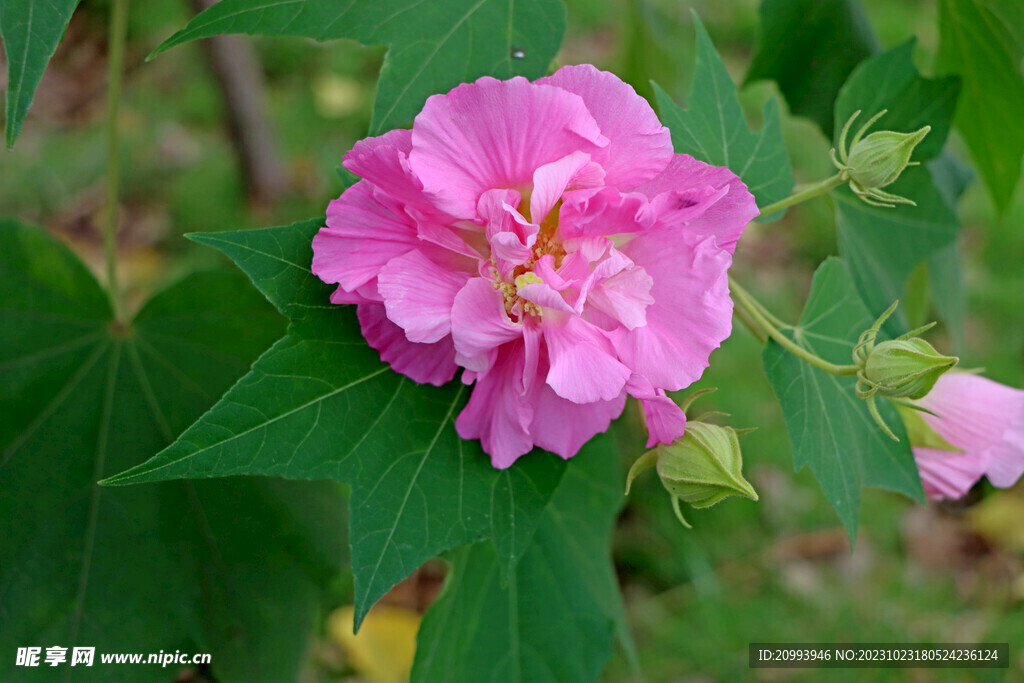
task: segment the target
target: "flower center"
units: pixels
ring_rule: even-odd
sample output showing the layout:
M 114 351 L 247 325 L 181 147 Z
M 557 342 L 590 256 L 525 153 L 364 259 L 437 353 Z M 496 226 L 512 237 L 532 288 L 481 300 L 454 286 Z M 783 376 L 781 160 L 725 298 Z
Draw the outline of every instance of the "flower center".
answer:
M 502 293 L 506 312 L 513 322 L 519 322 L 527 315 L 540 319 L 543 315 L 543 307 L 525 299 L 519 295 L 520 288 L 530 284 L 538 284 L 544 281 L 532 271 L 538 262 L 544 256 L 553 256 L 553 268 L 559 269 L 567 253 L 561 243 L 555 236 L 558 225 L 558 210 L 561 204 L 561 199 L 540 224 L 536 241 L 527 260 L 513 269 L 509 281 L 502 279 L 495 264 L 493 286 Z M 493 255 L 491 263 L 496 263 Z

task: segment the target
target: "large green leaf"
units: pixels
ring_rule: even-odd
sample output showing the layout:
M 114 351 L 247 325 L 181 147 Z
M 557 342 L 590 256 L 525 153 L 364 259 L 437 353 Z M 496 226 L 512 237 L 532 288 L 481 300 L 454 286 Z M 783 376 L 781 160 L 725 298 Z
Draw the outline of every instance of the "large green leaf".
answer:
M 565 29 L 565 10 L 560 0 L 449 0 L 445 2 L 425 2 L 421 0 L 377 0 L 370 2 L 323 0 L 223 0 L 203 12 L 157 48 L 156 54 L 189 40 L 227 33 L 303 36 L 322 41 L 348 37 L 364 44 L 387 44 L 389 48 L 377 87 L 371 132 L 378 133 L 410 123 L 429 95 L 449 90 L 459 84 L 487 75 L 504 79 L 520 73 L 534 79 L 543 75 L 557 52 Z
M 146 488 L 104 489 L 95 480 L 134 465 L 169 442 L 238 378 L 263 346 L 279 334 L 284 322 L 238 272 L 195 274 L 152 299 L 129 326 L 112 323 L 108 299 L 84 266 L 64 247 L 40 230 L 7 221 L 0 226 L 0 444 L 0 612 L 2 616 L 0 679 L 10 680 L 39 671 L 13 667 L 15 647 L 96 646 L 95 667 L 75 673 L 96 680 L 167 680 L 171 674 L 157 667 L 103 667 L 99 653 L 176 651 L 212 653 L 212 669 L 219 680 L 294 679 L 313 630 L 321 587 L 337 572 L 344 557 L 344 498 L 336 485 L 240 479 L 211 482 L 174 482 Z
M 861 296 L 872 313 L 879 314 L 904 295 L 907 279 L 918 264 L 955 242 L 958 230 L 956 215 L 933 180 L 929 168 L 908 168 L 897 182 L 885 190 L 915 200 L 918 206 L 877 207 L 866 204 L 845 188 L 835 191 L 839 252 L 847 262 Z M 853 129 L 881 110 L 889 111 L 873 126 L 873 130 L 913 131 L 927 124 L 933 128 L 914 152 L 913 160 L 926 161 L 939 156 L 948 135 L 959 90 L 957 77 L 924 78 L 918 72 L 912 60 L 913 40 L 859 64 L 844 85 L 836 102 L 835 119 L 837 131 L 858 109 L 862 112 Z M 886 328 L 893 332 L 906 324 L 900 309 Z M 951 263 L 935 261 L 936 268 Z
M 967 311 L 967 294 L 958 242 L 954 242 L 931 254 L 927 261 L 927 288 L 928 300 L 938 317 L 944 322 L 952 342 L 951 352 L 958 353 L 965 343 L 965 323 Z M 941 193 L 948 206 L 955 208 L 964 192 L 974 179 L 973 171 L 947 151 L 928 164 L 934 184 Z
M 777 82 L 792 112 L 816 122 L 830 138 L 833 131 L 833 105 L 841 86 L 857 64 L 878 50 L 878 44 L 859 0 L 762 0 L 760 7 L 761 32 L 757 51 L 746 78 L 747 82 L 763 79 L 771 79 Z
M 950 129 L 960 89 L 960 79 L 956 76 L 929 78 L 922 77 L 913 63 L 913 51 L 916 41 L 912 39 L 859 64 L 842 87 L 836 100 L 834 116 L 835 127 L 834 144 L 838 147 L 839 131 L 857 110 L 863 112 L 851 128 L 854 132 L 871 117 L 884 109 L 888 112 L 872 126 L 871 130 L 890 130 L 900 132 L 913 132 L 925 125 L 931 125 L 931 130 L 914 151 L 912 160 L 921 161 L 932 159 L 941 153 Z
M 856 535 L 862 486 L 873 486 L 905 494 L 923 502 L 923 491 L 903 425 L 895 410 L 884 400 L 878 401 L 881 414 L 900 441 L 896 442 L 887 437 L 872 419 L 864 401 L 855 396 L 853 377 L 840 378 L 813 367 L 784 350 L 777 343 L 769 342 L 763 354 L 766 375 L 781 404 L 793 450 L 795 470 L 808 464 L 852 539 Z M 803 347 L 834 363 L 849 365 L 853 348 L 861 332 L 873 323 L 872 316 L 864 306 L 842 261 L 831 257 L 821 265 L 815 275 L 808 301 L 798 325 L 783 332 Z
M 26 115 L 47 64 L 54 53 L 79 0 L 15 0 L 0 3 L 0 37 L 2 37 L 8 69 L 5 134 L 7 149 L 12 148 L 20 132 Z
M 612 436 L 608 434 L 597 437 L 571 460 L 561 484 L 545 510 L 531 546 L 507 582 L 500 580 L 500 561 L 489 544 L 480 543 L 455 550 L 449 557 L 451 568 L 441 595 L 425 616 L 419 632 L 412 679 L 416 681 L 596 681 L 609 656 L 616 623 L 624 627 L 623 611 L 609 548 L 614 521 L 624 498 L 621 465 Z
M 356 625 L 377 599 L 426 560 L 452 547 L 490 537 L 509 571 L 528 546 L 541 513 L 564 472 L 564 460 L 538 450 L 507 470 L 495 470 L 477 441 L 462 441 L 452 425 L 469 392 L 457 382 L 441 388 L 419 385 L 390 370 L 362 338 L 354 307 L 329 304 L 331 288 L 310 273 L 312 237 L 324 220 L 319 219 L 284 227 L 196 236 L 197 240 L 219 247 L 245 271 L 265 295 L 292 319 L 289 333 L 256 361 L 251 371 L 175 443 L 145 463 L 111 479 L 108 484 L 252 474 L 299 479 L 330 478 L 351 484 L 350 534 L 356 597 Z
M 762 207 L 788 196 L 794 185 L 788 155 L 782 138 L 777 100 L 773 97 L 764 105 L 764 126 L 756 135 L 749 128 L 736 95 L 736 87 L 699 19 L 694 15 L 697 39 L 697 59 L 687 110 L 682 109 L 655 83 L 654 88 L 662 121 L 670 130 L 675 153 L 689 154 L 702 161 L 719 166 L 726 166 L 740 177 Z
M 1024 155 L 1024 129 L 1021 125 L 1021 114 L 1024 110 L 1024 81 L 1021 70 L 1021 60 L 1024 52 L 1024 0 L 939 0 L 940 32 L 939 63 L 941 68 L 962 75 L 965 93 L 957 112 L 956 125 L 970 149 L 973 160 L 999 209 L 1003 210 L 1009 204 L 1021 172 L 1021 162 Z

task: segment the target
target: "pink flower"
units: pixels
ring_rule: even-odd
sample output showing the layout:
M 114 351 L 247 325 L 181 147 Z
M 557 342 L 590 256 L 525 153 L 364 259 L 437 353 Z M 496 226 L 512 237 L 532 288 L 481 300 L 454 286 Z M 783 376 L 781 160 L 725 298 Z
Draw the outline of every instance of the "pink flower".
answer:
M 921 447 L 912 448 L 926 494 L 933 499 L 960 498 L 984 475 L 994 486 L 1005 488 L 1011 486 L 1024 474 L 1024 392 L 976 375 L 952 372 L 941 376 L 929 394 L 916 403 L 936 414 L 919 413 L 929 425 L 950 444 L 963 452 Z
M 327 224 L 313 240 L 313 272 L 326 282 L 338 284 L 333 303 L 355 303 L 365 338 L 393 368 L 418 382 L 442 385 L 463 367 L 462 382 L 476 386 L 455 427 L 463 438 L 481 440 L 495 467 L 505 468 L 536 445 L 568 458 L 622 412 L 627 393 L 643 401 L 652 444 L 669 442 L 683 434 L 686 417 L 664 392 L 683 389 L 701 376 L 711 352 L 730 334 L 732 306 L 726 277 L 734 246 L 746 224 L 759 213 L 751 195 L 734 173 L 673 152 L 669 135 L 647 103 L 614 75 L 580 64 L 536 81 L 482 79 L 429 99 L 411 128 L 360 141 L 345 157 L 344 166 L 363 178 L 327 207 Z

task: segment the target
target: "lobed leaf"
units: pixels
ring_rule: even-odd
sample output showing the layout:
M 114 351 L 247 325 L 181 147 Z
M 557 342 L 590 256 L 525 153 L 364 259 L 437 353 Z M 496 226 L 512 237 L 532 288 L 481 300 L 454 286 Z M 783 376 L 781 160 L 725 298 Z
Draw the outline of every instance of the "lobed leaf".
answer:
M 787 197 L 794 186 L 788 155 L 782 137 L 777 100 L 773 97 L 764 105 L 764 126 L 756 135 L 749 128 L 736 95 L 736 88 L 700 20 L 694 15 L 697 35 L 697 54 L 695 71 L 687 109 L 681 109 L 657 84 L 653 85 L 663 124 L 670 129 L 675 152 L 688 154 L 709 164 L 728 167 L 742 179 L 761 207 Z
M 175 482 L 147 488 L 110 490 L 96 486 L 96 480 L 132 466 L 173 439 L 243 373 L 261 348 L 281 332 L 282 320 L 237 272 L 194 274 L 153 298 L 129 326 L 113 322 L 107 296 L 72 252 L 40 230 L 4 220 L 0 224 L 0 382 L 0 588 L 0 648 L 12 654 L 17 647 L 93 646 L 97 653 L 94 667 L 75 669 L 75 679 L 166 681 L 169 672 L 158 667 L 105 667 L 99 663 L 99 653 L 176 651 L 210 653 L 217 680 L 294 679 L 314 629 L 322 589 L 339 570 L 344 554 L 344 498 L 336 484 L 325 483 L 298 487 L 294 483 L 251 479 L 210 482 Z M 0 678 L 7 680 L 22 674 L 12 655 L 0 664 Z
M 875 123 L 869 131 L 886 130 L 908 133 L 930 124 L 931 130 L 913 151 L 913 161 L 927 161 L 939 155 L 944 147 L 950 129 L 960 90 L 960 79 L 956 76 L 929 78 L 922 77 L 913 62 L 913 50 L 917 40 L 911 39 L 898 46 L 874 56 L 858 65 L 841 88 L 835 103 L 834 121 L 835 125 L 834 145 L 838 148 L 840 130 L 857 110 L 862 112 L 851 128 L 855 131 L 881 110 L 887 110 L 886 114 Z
M 760 36 L 756 53 L 746 77 L 747 83 L 766 78 L 777 81 L 792 113 L 809 118 L 820 126 L 830 138 L 833 133 L 833 106 L 840 88 L 856 65 L 880 48 L 859 0 L 762 0 L 760 7 Z
M 490 537 L 495 545 L 508 572 L 527 548 L 542 512 L 564 472 L 564 460 L 539 451 L 508 470 L 495 470 L 477 441 L 462 441 L 454 431 L 454 419 L 469 394 L 465 387 L 451 384 L 441 388 L 419 385 L 391 370 L 363 340 L 354 307 L 329 304 L 330 287 L 310 273 L 312 237 L 324 222 L 318 219 L 283 227 L 193 237 L 219 247 L 245 271 L 267 298 L 292 318 L 289 332 L 254 363 L 251 370 L 206 414 L 169 447 L 142 464 L 104 482 L 114 484 L 252 474 L 298 479 L 328 478 L 351 484 L 350 534 L 356 597 L 356 627 L 376 600 L 426 560 L 452 547 Z
M 354 39 L 366 45 L 383 44 L 390 46 L 378 82 L 370 133 L 376 134 L 408 124 L 421 109 L 427 97 L 485 75 L 506 79 L 520 73 L 530 78 L 542 77 L 558 50 L 565 28 L 565 10 L 560 0 L 451 0 L 444 2 L 424 2 L 420 0 L 378 0 L 371 2 L 323 0 L 224 0 L 202 12 L 157 48 L 154 55 L 187 41 L 226 33 L 301 36 L 323 41 L 344 38 Z
M 53 55 L 79 0 L 17 0 L 0 3 L 0 37 L 3 41 L 8 70 L 6 93 L 6 116 L 5 129 L 6 145 L 9 150 L 14 146 L 46 66 Z
M 623 500 L 623 477 L 612 435 L 599 435 L 569 462 L 566 474 L 544 512 L 531 546 L 507 581 L 501 579 L 501 561 L 489 544 L 480 543 L 455 549 L 448 557 L 451 566 L 442 594 L 424 616 L 419 632 L 412 681 L 476 681 L 486 678 L 505 681 L 574 681 L 597 680 L 609 655 L 616 626 L 625 631 L 624 613 L 609 550 L 614 522 Z
M 793 451 L 795 470 L 809 465 L 852 540 L 856 537 L 862 487 L 873 486 L 900 493 L 923 502 L 923 491 L 904 427 L 895 410 L 887 401 L 879 399 L 878 406 L 883 418 L 900 439 L 897 443 L 884 434 L 870 416 L 865 401 L 856 397 L 854 390 L 855 378 L 834 376 L 809 365 L 770 341 L 762 353 L 766 375 L 781 404 Z M 849 365 L 853 348 L 861 332 L 872 325 L 874 318 L 865 307 L 843 262 L 830 257 L 816 271 L 808 300 L 798 325 L 783 332 L 798 344 L 833 363 Z
M 939 26 L 940 30 L 939 67 L 962 76 L 965 92 L 957 111 L 956 124 L 970 151 L 972 158 L 998 209 L 1002 211 L 1009 205 L 1021 172 L 1021 163 L 1024 156 L 1024 128 L 1020 124 L 1021 113 L 1024 109 L 1024 78 L 1021 71 L 1021 59 L 1024 54 L 1024 4 L 1020 0 L 939 0 Z
M 933 180 L 930 167 L 911 167 L 887 191 L 914 200 L 918 206 L 877 207 L 868 205 L 844 187 L 834 191 L 839 251 L 849 267 L 858 291 L 871 313 L 878 315 L 894 301 L 904 296 L 907 280 L 918 264 L 955 243 L 959 227 L 955 212 Z M 852 129 L 885 108 L 889 111 L 871 129 L 910 132 L 928 124 L 933 128 L 914 151 L 914 161 L 927 161 L 940 155 L 949 132 L 960 86 L 957 77 L 923 78 L 914 65 L 912 55 L 914 44 L 912 40 L 861 63 L 843 86 L 835 105 L 835 123 L 838 131 L 858 109 L 862 112 Z M 903 311 L 898 309 L 885 328 L 897 333 L 908 327 Z M 956 261 L 934 261 L 932 267 L 950 269 Z M 941 174 L 946 172 L 947 161 L 933 163 Z M 957 274 L 946 269 L 947 280 L 955 280 Z

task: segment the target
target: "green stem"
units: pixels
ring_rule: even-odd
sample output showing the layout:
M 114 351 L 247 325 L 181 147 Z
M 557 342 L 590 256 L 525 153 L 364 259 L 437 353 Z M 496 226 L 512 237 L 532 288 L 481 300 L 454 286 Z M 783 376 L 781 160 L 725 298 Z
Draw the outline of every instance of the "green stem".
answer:
M 104 246 L 109 294 L 116 320 L 121 321 L 123 314 L 118 286 L 116 265 L 117 255 L 116 239 L 118 226 L 119 161 L 118 116 L 122 79 L 128 8 L 128 0 L 113 0 L 111 4 L 109 41 L 107 113 L 105 126 L 107 149 L 104 237 Z
M 819 182 L 800 188 L 788 197 L 764 207 L 760 212 L 761 217 L 766 216 L 807 200 L 826 193 L 832 189 L 844 183 L 840 173 Z
M 755 337 L 759 343 L 763 344 L 767 342 L 768 336 L 764 331 L 743 307 L 738 306 L 733 309 L 736 316 Z
M 811 365 L 828 373 L 839 376 L 851 376 L 856 374 L 858 370 L 857 365 L 837 365 L 825 360 L 819 356 L 801 347 L 780 332 L 777 326 L 770 320 L 766 310 L 741 286 L 730 276 L 730 287 L 734 296 L 734 300 L 750 321 L 759 326 L 763 333 L 778 343 L 789 352 Z M 741 314 L 740 319 L 746 320 Z

